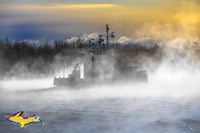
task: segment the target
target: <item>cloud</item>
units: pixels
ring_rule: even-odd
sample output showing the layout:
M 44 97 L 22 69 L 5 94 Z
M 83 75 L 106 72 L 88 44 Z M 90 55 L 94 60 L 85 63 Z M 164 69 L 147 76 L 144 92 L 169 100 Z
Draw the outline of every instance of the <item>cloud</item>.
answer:
M 52 6 L 48 6 L 48 8 L 57 9 L 86 9 L 101 8 L 110 8 L 115 7 L 118 5 L 110 4 L 84 4 L 70 5 L 66 5 L 56 4 Z
M 119 5 L 111 4 L 70 4 L 72 5 L 66 4 L 56 4 L 40 5 L 29 5 L 24 4 L 20 5 L 15 5 L 14 7 L 20 10 L 21 9 L 28 9 L 26 8 L 33 10 L 37 9 L 41 10 L 39 9 L 48 10 L 65 10 L 80 9 L 90 9 L 105 8 L 109 8 L 116 7 Z
M 80 36 L 75 36 L 65 40 L 67 42 L 71 44 L 72 44 L 78 41 L 78 40 L 84 43 L 87 42 L 91 41 L 91 39 L 97 40 L 98 38 L 98 33 L 94 33 L 88 34 L 85 33 Z
M 127 44 L 131 42 L 132 42 L 131 39 L 125 36 L 120 37 L 117 41 L 117 43 L 123 44 Z
M 200 27 L 199 23 L 200 13 L 200 8 L 196 3 L 199 1 L 178 0 L 174 1 L 170 0 L 166 2 L 158 2 L 158 0 L 151 0 L 148 2 L 136 0 L 129 0 L 119 3 L 119 0 L 116 2 L 112 1 L 107 2 L 107 4 L 105 0 L 97 4 L 87 4 L 90 3 L 97 3 L 97 1 L 93 2 L 91 1 L 83 2 L 79 1 L 74 4 L 69 1 L 70 4 L 66 4 L 65 2 L 58 2 L 59 4 L 54 3 L 38 4 L 12 4 L 8 6 L 5 5 L 0 7 L 0 19 L 1 21 L 0 26 L 6 29 L 12 28 L 15 25 L 24 25 L 22 24 L 30 25 L 30 30 L 35 29 L 33 25 L 38 25 L 39 32 L 42 32 L 48 34 L 64 34 L 66 33 L 70 36 L 76 35 L 80 35 L 83 33 L 91 33 L 100 31 L 103 26 L 108 23 L 113 31 L 115 31 L 116 35 L 123 36 L 127 36 L 131 38 L 140 38 L 137 40 L 153 40 L 170 39 L 176 37 L 187 37 L 185 38 L 193 37 L 198 38 L 200 34 Z M 134 3 L 140 3 L 142 6 L 134 6 Z M 22 28 L 18 32 L 26 34 Z M 10 32 L 7 34 L 16 34 Z M 44 36 L 43 34 L 39 39 Z

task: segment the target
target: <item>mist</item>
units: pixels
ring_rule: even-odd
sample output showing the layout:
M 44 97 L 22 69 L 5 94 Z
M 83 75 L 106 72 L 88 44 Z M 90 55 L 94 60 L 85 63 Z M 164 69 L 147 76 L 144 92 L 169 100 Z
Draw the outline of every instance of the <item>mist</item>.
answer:
M 136 83 L 130 80 L 132 78 L 125 80 L 121 80 L 112 84 L 104 84 L 100 82 L 102 84 L 95 83 L 86 87 L 74 89 L 70 88 L 70 86 L 56 88 L 53 84 L 53 77 L 58 76 L 62 77 L 63 73 L 62 64 L 58 64 L 62 67 L 56 71 L 55 75 L 40 78 L 30 79 L 25 80 L 21 79 L 13 78 L 1 81 L 1 90 L 7 92 L 11 92 L 30 91 L 48 89 L 55 91 L 59 91 L 60 90 L 65 91 L 69 91 L 70 95 L 63 97 L 67 97 L 67 99 L 82 99 L 92 98 L 97 99 L 99 98 L 120 97 L 173 97 L 194 98 L 199 96 L 199 85 L 198 78 L 200 74 L 199 67 L 199 62 L 191 59 L 191 55 L 186 55 L 182 50 L 181 52 L 174 49 L 172 51 L 166 50 L 167 52 L 162 58 L 158 60 L 154 60 L 151 58 L 147 58 L 142 57 L 143 55 L 139 55 L 140 59 L 144 58 L 141 65 L 141 62 L 137 63 L 138 68 L 146 70 L 148 77 L 148 83 Z M 99 59 L 106 64 L 110 63 L 110 67 L 108 67 L 111 73 L 116 69 L 114 65 L 110 62 L 116 62 L 113 59 L 109 60 L 105 57 Z M 71 73 L 76 62 L 74 60 L 70 65 L 66 66 L 65 71 L 66 75 Z M 105 73 L 102 73 L 99 80 L 102 78 L 105 78 Z M 104 66 L 98 65 L 99 69 Z M 83 92 L 87 94 L 87 95 L 82 95 Z M 82 96 L 76 96 L 80 93 Z M 129 62 L 131 64 L 135 62 Z M 157 58 L 156 56 L 152 58 Z M 79 61 L 83 58 L 79 59 Z
M 178 38 L 167 42 L 164 40 L 158 44 L 154 41 L 136 42 L 128 37 L 122 36 L 113 40 L 110 50 L 112 57 L 103 56 L 97 59 L 97 69 L 99 69 L 107 67 L 108 71 L 104 70 L 100 72 L 99 80 L 104 79 L 109 76 L 120 77 L 120 72 L 125 70 L 118 68 L 119 63 L 115 63 L 119 59 L 131 66 L 137 67 L 138 70 L 145 70 L 148 76 L 148 82 L 145 84 L 135 83 L 131 76 L 108 85 L 100 81 L 101 85 L 95 83 L 90 86 L 86 87 L 88 89 L 84 90 L 80 88 L 77 90 L 67 90 L 74 91 L 85 91 L 92 94 L 95 98 L 107 96 L 110 97 L 114 96 L 133 97 L 155 97 L 170 96 L 177 97 L 181 96 L 190 97 L 199 95 L 198 83 L 199 71 L 199 65 L 198 53 L 199 49 L 198 42 L 182 41 L 182 39 Z M 36 50 L 34 56 L 38 56 L 37 54 L 41 47 L 45 50 L 45 46 L 48 50 L 45 55 L 40 55 L 34 59 L 29 55 L 28 59 L 23 57 L 26 56 L 26 50 L 19 60 L 16 60 L 16 63 L 7 69 L 4 68 L 10 64 L 7 63 L 14 60 L 9 57 L 5 58 L 2 50 L 1 59 L 2 65 L 1 69 L 6 69 L 0 71 L 7 71 L 6 73 L 2 73 L 1 90 L 12 92 L 10 91 L 16 92 L 24 90 L 37 90 L 47 88 L 56 88 L 53 84 L 53 77 L 63 77 L 63 66 L 65 63 L 65 75 L 69 75 L 77 62 L 87 62 L 90 58 L 85 52 L 87 49 L 90 39 L 98 37 L 96 33 L 84 34 L 79 37 L 73 37 L 67 40 L 63 43 L 62 41 L 55 41 L 55 47 L 52 46 L 48 47 L 48 44 L 38 47 L 29 47 Z M 20 41 L 10 45 L 11 42 L 7 41 L 6 44 L 14 47 L 20 45 Z M 54 50 L 60 46 L 65 50 L 56 52 Z M 25 42 L 21 42 L 28 48 L 29 46 Z M 29 58 L 33 62 L 29 68 L 30 64 Z M 64 90 L 68 87 L 60 87 Z M 86 54 L 80 56 L 78 53 Z M 44 57 L 50 55 L 50 58 Z M 115 70 L 119 71 L 114 74 Z M 35 67 L 31 66 L 35 64 Z M 75 47 L 75 42 L 77 46 Z M 178 43 L 181 45 L 176 45 Z M 40 68 L 38 72 L 38 67 Z
M 65 50 L 56 52 L 53 46 L 47 48 L 56 53 L 48 58 L 42 58 L 46 56 L 49 57 L 48 53 L 40 56 L 34 54 L 35 59 L 29 61 L 30 57 L 26 58 L 22 55 L 19 61 L 15 59 L 16 63 L 10 67 L 1 67 L 6 73 L 2 73 L 2 79 L 0 82 L 0 113 L 7 115 L 11 115 L 22 109 L 28 114 L 36 114 L 41 116 L 42 123 L 28 126 L 24 130 L 24 132 L 59 132 L 63 133 L 68 132 L 108 132 L 112 133 L 121 132 L 137 132 L 141 133 L 170 132 L 174 133 L 183 132 L 187 133 L 200 131 L 199 127 L 200 101 L 199 103 L 200 90 L 199 88 L 200 84 L 199 80 L 200 72 L 198 51 L 199 46 L 194 43 L 188 46 L 188 42 L 183 42 L 178 46 L 174 45 L 176 40 L 165 41 L 155 44 L 155 41 L 135 42 L 127 37 L 128 43 L 114 43 L 109 50 L 111 55 L 109 58 L 105 55 L 96 58 L 97 66 L 97 70 L 106 67 L 110 71 L 101 71 L 97 81 L 86 86 L 78 86 L 72 87 L 68 86 L 60 87 L 52 85 L 54 76 L 62 77 L 63 65 L 65 63 L 65 75 L 70 74 L 77 62 L 87 62 L 91 58 L 83 51 L 87 50 L 88 35 L 84 35 L 84 43 L 78 43 L 75 49 L 73 41 L 65 40 L 66 45 L 57 41 L 57 49 L 59 45 Z M 133 73 L 131 72 L 123 78 L 122 74 L 125 68 L 123 64 L 145 71 L 148 76 L 148 82 L 142 83 L 134 82 Z M 20 131 L 18 125 L 12 125 L 1 118 L 2 126 L 5 132 Z M 104 78 L 114 77 L 114 81 L 110 83 L 104 82 Z M 40 67 L 39 71 L 34 67 L 29 68 L 27 64 L 32 63 Z M 9 63 L 10 57 L 6 57 L 6 61 L 2 53 L 1 61 Z M 42 45 L 40 48 L 46 49 Z
M 200 133 L 200 84 L 199 80 L 200 74 L 200 4 L 199 0 L 170 0 L 166 1 L 154 0 L 88 0 L 84 1 L 78 0 L 38 1 L 28 0 L 30 1 L 20 0 L 16 1 L 10 0 L 0 0 L 0 133 L 70 133 Z M 20 129 L 19 124 L 14 124 L 6 120 L 5 116 L 10 116 L 20 111 L 24 111 L 24 115 L 30 116 L 34 114 L 41 117 L 42 122 L 37 124 L 28 124 L 24 129 Z M 115 38 L 109 39 L 109 46 L 106 46 L 105 39 L 101 42 L 99 38 L 99 34 L 103 34 L 105 24 L 109 24 L 110 28 L 110 33 L 114 31 Z M 76 72 L 82 71 L 79 68 L 75 70 L 76 65 L 84 66 L 84 79 L 72 81 L 77 78 Z M 98 52 L 99 46 L 95 47 L 98 40 L 102 49 Z M 56 79 L 63 82 L 55 83 Z

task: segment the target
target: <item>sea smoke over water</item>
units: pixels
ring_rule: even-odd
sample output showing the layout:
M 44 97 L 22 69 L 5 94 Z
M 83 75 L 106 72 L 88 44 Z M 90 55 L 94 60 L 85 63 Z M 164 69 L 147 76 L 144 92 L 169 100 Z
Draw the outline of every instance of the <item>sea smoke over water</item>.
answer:
M 81 133 L 85 132 L 90 133 L 100 133 L 104 132 L 115 133 L 130 133 L 134 132 L 143 133 L 158 133 L 162 132 L 179 133 L 183 132 L 188 133 L 192 132 L 197 133 L 200 131 L 199 127 L 200 101 L 199 103 L 200 90 L 199 88 L 200 84 L 199 80 L 200 73 L 199 68 L 199 64 L 194 55 L 186 51 L 193 51 L 193 49 L 182 50 L 171 48 L 166 48 L 165 50 L 161 49 L 162 54 L 155 54 L 154 58 L 145 56 L 147 54 L 139 54 L 143 61 L 140 69 L 146 70 L 148 75 L 148 84 L 136 84 L 131 82 L 131 80 L 124 82 L 119 82 L 116 84 L 105 84 L 88 86 L 87 88 L 81 88 L 73 89 L 69 87 L 65 87 L 61 88 L 52 86 L 53 81 L 53 77 L 46 79 L 28 80 L 24 81 L 22 80 L 0 81 L 0 107 L 1 105 L 0 112 L 5 115 L 12 114 L 20 110 L 27 112 L 27 114 L 36 114 L 41 116 L 42 122 L 41 124 L 28 126 L 25 131 L 30 133 L 43 131 L 49 133 L 58 132 L 62 133 L 69 132 L 76 132 Z M 2 127 L 7 133 L 16 131 L 20 127 L 11 125 L 12 123 L 6 123 L 4 118 L 0 118 L 0 122 L 3 123 Z M 131 64 L 135 64 L 134 63 L 131 59 Z M 161 59 L 158 55 L 162 55 Z
M 1 26 L 2 33 L 12 32 L 13 36 L 15 31 L 18 31 L 17 36 L 21 37 L 23 35 L 32 36 L 32 32 L 38 36 L 65 36 L 66 31 L 69 33 L 92 32 L 98 26 L 104 23 L 110 23 L 116 34 L 116 38 L 109 41 L 112 45 L 108 51 L 109 55 L 102 55 L 96 59 L 96 66 L 99 71 L 99 79 L 90 85 L 73 87 L 68 86 L 62 87 L 53 86 L 53 77 L 63 77 L 63 66 L 66 78 L 76 64 L 84 62 L 91 61 L 91 56 L 86 51 L 91 48 L 92 43 L 98 41 L 98 33 L 86 34 L 73 37 L 64 41 L 52 41 L 46 42 L 46 37 L 39 40 L 31 40 L 11 42 L 7 39 L 0 41 L 0 114 L 0 132 L 8 133 L 12 132 L 43 133 L 126 133 L 200 133 L 200 84 L 199 80 L 200 74 L 200 24 L 200 11 L 199 0 L 176 0 L 162 1 L 154 0 L 146 2 L 136 1 L 136 3 L 144 3 L 144 6 L 138 5 L 118 5 L 112 10 L 105 9 L 92 12 L 91 8 L 88 10 L 73 11 L 64 9 L 65 5 L 53 4 L 33 5 L 16 3 L 1 6 L 3 22 Z M 35 125 L 31 125 L 22 130 L 18 126 L 7 121 L 4 117 L 6 115 L 11 115 L 19 111 L 23 111 L 29 115 L 35 114 L 41 116 L 42 123 Z M 132 77 L 133 73 L 125 69 L 132 67 L 146 72 L 148 76 L 148 83 L 135 83 Z M 110 83 L 102 82 L 102 80 L 108 79 L 113 76 L 116 82 Z M 123 79 L 121 75 L 120 71 L 126 71 L 128 76 Z M 88 6 L 87 4 L 80 7 Z
M 96 85 L 89 86 L 85 88 L 78 88 L 78 90 L 74 90 L 70 88 L 64 87 L 62 91 L 69 88 L 69 96 L 67 93 L 67 99 L 73 98 L 77 99 L 82 98 L 94 98 L 123 97 L 186 97 L 184 98 L 198 97 L 200 94 L 199 88 L 200 84 L 198 80 L 200 75 L 199 65 L 197 61 L 193 61 L 187 56 L 182 53 L 176 52 L 171 52 L 166 55 L 159 64 L 154 65 L 154 63 L 150 64 L 144 64 L 141 68 L 146 70 L 148 75 L 148 84 L 136 84 L 129 80 L 110 85 L 106 84 Z M 53 77 L 44 79 L 28 80 L 21 80 L 1 81 L 1 90 L 7 92 L 14 92 L 34 90 L 40 90 L 47 89 L 53 87 Z M 82 95 L 82 93 L 86 94 L 88 95 Z
M 198 90 L 199 82 L 198 84 L 199 68 L 199 43 L 194 40 L 186 39 L 182 38 L 182 37 L 166 41 L 165 40 L 161 41 L 157 44 L 159 48 L 156 50 L 151 50 L 151 48 L 155 47 L 154 41 L 147 41 L 139 43 L 134 43 L 134 40 L 124 36 L 115 40 L 124 40 L 129 42 L 128 44 L 126 41 L 123 47 L 130 45 L 134 45 L 138 47 L 137 51 L 126 50 L 117 47 L 113 49 L 111 47 L 111 52 L 114 57 L 116 56 L 123 59 L 127 63 L 133 66 L 137 66 L 139 70 L 146 70 L 148 77 L 148 84 L 144 86 L 140 87 L 133 84 L 130 78 L 126 86 L 123 82 L 121 86 L 115 85 L 111 86 L 103 85 L 99 91 L 105 90 L 105 96 L 108 88 L 109 91 L 113 89 L 116 91 L 119 90 L 119 92 L 126 92 L 127 89 L 127 96 L 129 92 L 133 92 L 133 97 L 135 92 L 150 96 L 156 94 L 160 95 L 166 93 L 166 95 L 173 95 L 177 94 L 181 91 L 185 95 L 197 92 L 198 95 Z M 53 73 L 47 76 L 48 80 L 42 80 L 38 79 L 32 81 L 30 80 L 22 82 L 24 80 L 8 81 L 1 81 L 1 87 L 4 90 L 11 88 L 16 88 L 14 91 L 18 89 L 20 85 L 22 89 L 24 84 L 24 88 L 45 88 L 52 87 L 51 83 L 53 83 Z M 59 55 L 59 54 L 55 56 L 50 69 L 57 69 L 54 76 L 62 70 L 63 64 L 64 59 L 66 63 L 66 76 L 73 69 L 73 65 L 76 64 L 76 61 L 80 61 L 84 58 L 77 58 L 76 56 L 73 60 L 73 56 L 68 57 L 68 55 L 72 55 L 78 51 L 70 52 L 67 51 L 67 55 L 64 56 Z M 25 65 L 19 62 L 12 67 L 11 72 L 18 74 L 19 73 L 32 76 L 30 75 L 34 73 L 27 74 L 25 73 L 29 73 Z M 97 34 L 93 33 L 94 34 L 85 34 L 80 37 L 80 41 L 87 42 L 91 39 L 97 37 Z M 105 57 L 106 58 L 101 58 L 102 62 L 109 64 L 110 71 L 114 71 L 116 69 L 114 65 L 115 60 L 109 60 Z M 78 37 L 74 39 L 66 40 L 71 42 L 73 40 L 77 41 Z M 40 64 L 44 62 L 40 60 L 34 64 Z M 145 88 L 150 88 L 151 91 L 146 90 Z M 147 52 L 145 52 L 149 50 L 151 52 L 150 54 Z M 30 84 L 30 87 L 26 86 L 26 84 Z M 16 77 L 10 79 L 18 79 Z M 39 86 L 35 87 L 36 83 Z M 100 68 L 103 66 L 97 66 Z M 43 75 L 43 79 L 44 79 L 45 75 Z M 11 87 L 15 85 L 17 87 Z M 126 89 L 120 89 L 124 87 Z M 141 91 L 144 90 L 144 93 Z M 149 94 L 145 94 L 148 92 Z M 46 68 L 49 69 L 49 67 Z M 62 76 L 62 74 L 59 75 Z

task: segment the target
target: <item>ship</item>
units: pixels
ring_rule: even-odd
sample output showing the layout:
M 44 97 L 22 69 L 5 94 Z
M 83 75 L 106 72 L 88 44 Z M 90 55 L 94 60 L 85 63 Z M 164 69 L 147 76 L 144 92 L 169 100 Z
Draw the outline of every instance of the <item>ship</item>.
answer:
M 110 51 L 109 38 L 113 38 L 115 37 L 114 32 L 109 33 L 110 28 L 109 27 L 107 23 L 106 28 L 106 34 L 104 35 L 102 34 L 98 35 L 98 41 L 95 43 L 91 43 L 91 48 L 81 54 L 82 56 L 80 61 L 76 63 L 72 72 L 66 77 L 64 76 L 60 78 L 55 77 L 54 80 L 53 84 L 56 86 L 72 86 L 70 87 L 77 86 L 83 87 L 85 86 L 97 84 L 108 84 L 117 83 L 121 81 L 129 81 L 137 83 L 147 83 L 148 81 L 148 77 L 145 70 L 141 70 L 136 66 L 129 65 L 123 58 L 117 58 L 113 55 L 111 49 Z M 103 40 L 105 39 L 106 41 Z

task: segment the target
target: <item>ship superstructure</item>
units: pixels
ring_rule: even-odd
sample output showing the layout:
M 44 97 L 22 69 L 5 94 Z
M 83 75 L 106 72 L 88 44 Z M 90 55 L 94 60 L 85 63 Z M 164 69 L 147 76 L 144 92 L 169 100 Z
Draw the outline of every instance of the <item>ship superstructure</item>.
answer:
M 100 83 L 101 84 L 117 82 L 119 80 L 128 79 L 133 79 L 133 81 L 138 82 L 138 81 L 147 82 L 147 75 L 145 71 L 137 70 L 137 67 L 130 66 L 125 63 L 124 63 L 122 59 L 117 59 L 109 53 L 109 47 L 110 49 L 109 40 L 110 38 L 114 38 L 114 32 L 109 33 L 110 28 L 107 24 L 106 26 L 106 33 L 105 35 L 101 34 L 98 35 L 98 40 L 99 41 L 91 43 L 90 41 L 91 48 L 86 51 L 86 56 L 82 56 L 82 61 L 79 61 L 75 66 L 71 74 L 70 73 L 67 77 L 63 76 L 62 78 L 54 78 L 54 85 L 59 86 L 73 86 L 82 85 L 80 86 L 91 84 L 96 84 Z

